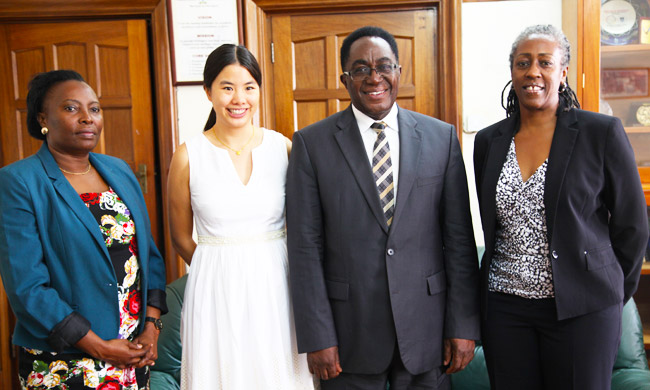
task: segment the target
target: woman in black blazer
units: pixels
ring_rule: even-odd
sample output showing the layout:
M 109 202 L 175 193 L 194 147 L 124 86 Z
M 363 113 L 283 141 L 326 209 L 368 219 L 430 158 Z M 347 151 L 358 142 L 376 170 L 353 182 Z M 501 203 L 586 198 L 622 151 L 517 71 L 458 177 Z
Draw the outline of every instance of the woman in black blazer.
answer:
M 482 336 L 492 389 L 609 389 L 620 337 L 622 304 L 630 298 L 637 288 L 644 249 L 648 238 L 645 202 L 632 149 L 619 119 L 581 110 L 574 94 L 566 82 L 571 47 L 563 33 L 552 26 L 537 25 L 525 29 L 514 42 L 510 56 L 512 83 L 506 106 L 508 118 L 479 132 L 475 141 L 474 160 L 477 188 L 486 247 L 481 269 L 482 315 Z

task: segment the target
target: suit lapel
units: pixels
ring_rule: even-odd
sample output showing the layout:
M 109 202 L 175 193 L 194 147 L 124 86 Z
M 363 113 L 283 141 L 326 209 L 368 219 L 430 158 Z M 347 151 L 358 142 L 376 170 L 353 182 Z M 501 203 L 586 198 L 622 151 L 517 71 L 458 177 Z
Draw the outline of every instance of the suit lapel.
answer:
M 576 112 L 573 108 L 570 112 L 562 113 L 558 117 L 549 155 L 546 175 L 544 199 L 546 211 L 546 217 L 548 240 L 551 241 L 553 225 L 557 208 L 557 204 L 564 180 L 565 175 L 575 144 L 579 131 L 577 124 L 577 119 Z
M 53 187 L 89 232 L 104 253 L 108 261 L 109 255 L 107 249 L 96 220 L 83 202 L 78 194 L 63 175 L 48 148 L 45 142 L 37 153 L 37 155 L 42 163 L 47 174 L 52 181 Z
M 496 190 L 497 182 L 506 159 L 510 144 L 515 131 L 518 125 L 518 121 L 517 117 L 511 117 L 503 123 L 489 145 L 484 162 L 485 166 L 481 192 L 482 196 L 481 202 L 483 205 L 484 221 L 489 222 L 491 226 L 484 226 L 484 231 L 490 236 L 485 238 L 487 242 L 493 242 L 496 225 Z
M 400 108 L 398 112 L 398 118 L 400 147 L 400 153 L 398 185 L 395 214 L 392 226 L 395 226 L 399 221 L 400 216 L 406 206 L 409 195 L 416 178 L 417 170 L 417 165 L 420 159 L 421 145 L 421 130 L 417 128 L 417 121 L 407 111 Z
M 388 233 L 388 227 L 382 210 L 376 185 L 375 185 L 371 169 L 360 133 L 353 113 L 350 106 L 343 113 L 337 123 L 339 130 L 334 133 L 334 136 L 344 157 L 372 212 L 384 231 Z

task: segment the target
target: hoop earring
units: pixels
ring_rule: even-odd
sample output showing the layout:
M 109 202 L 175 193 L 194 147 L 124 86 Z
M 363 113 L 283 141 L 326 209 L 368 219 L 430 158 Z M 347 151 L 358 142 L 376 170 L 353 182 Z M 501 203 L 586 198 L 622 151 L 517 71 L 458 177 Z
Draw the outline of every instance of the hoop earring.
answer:
M 41 132 L 44 135 L 48 134 L 49 131 L 47 127 L 42 127 Z
M 566 84 L 562 82 L 560 85 L 559 92 L 559 93 L 563 93 L 566 89 Z

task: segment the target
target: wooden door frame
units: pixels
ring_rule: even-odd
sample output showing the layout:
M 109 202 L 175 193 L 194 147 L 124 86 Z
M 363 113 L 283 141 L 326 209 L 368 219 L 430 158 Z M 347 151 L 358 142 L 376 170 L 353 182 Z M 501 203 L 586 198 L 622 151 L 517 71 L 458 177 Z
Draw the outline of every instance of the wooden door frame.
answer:
M 264 45 L 265 37 L 271 36 L 271 26 L 267 19 L 274 15 L 288 15 L 329 13 L 333 11 L 356 12 L 383 11 L 400 11 L 436 7 L 439 13 L 437 28 L 439 36 L 439 52 L 437 56 L 439 75 L 438 84 L 442 93 L 438 100 L 440 119 L 455 125 L 459 138 L 462 130 L 461 37 L 461 0 L 416 1 L 412 0 L 332 0 L 317 2 L 310 0 L 242 0 L 245 44 L 260 61 L 265 86 L 260 107 L 260 121 L 262 125 L 274 128 L 274 105 L 273 76 L 270 49 Z
M 44 2 L 40 0 L 4 0 L 0 10 L 0 29 L 3 24 L 26 22 L 44 22 L 61 20 L 72 21 L 90 21 L 100 19 L 123 18 L 146 19 L 150 24 L 150 33 L 151 61 L 153 70 L 152 79 L 155 130 L 157 130 L 156 143 L 161 190 L 159 215 L 163 232 L 165 260 L 167 267 L 167 280 L 172 281 L 184 273 L 184 264 L 179 264 L 172 248 L 169 233 L 166 203 L 166 187 L 169 163 L 178 142 L 175 95 L 172 83 L 171 62 L 166 0 L 97 0 L 90 3 L 85 0 L 68 0 L 64 2 Z M 12 388 L 12 364 L 9 322 L 4 318 L 0 322 L 0 388 L 7 389 Z M 0 310 L 8 310 L 5 296 L 0 303 Z
M 155 129 L 156 133 L 160 190 L 160 227 L 163 232 L 164 248 L 160 248 L 165 255 L 167 270 L 167 280 L 172 281 L 185 273 L 184 264 L 179 264 L 172 248 L 168 224 L 166 187 L 169 165 L 174 151 L 178 142 L 176 106 L 176 99 L 172 82 L 170 46 L 168 27 L 168 16 L 166 0 L 98 0 L 90 3 L 86 0 L 68 0 L 64 2 L 44 2 L 40 0 L 3 0 L 3 4 L 0 8 L 0 24 L 26 22 L 44 22 L 61 20 L 72 21 L 90 21 L 98 19 L 125 18 L 146 19 L 150 24 L 150 32 L 151 61 L 153 70 L 152 79 Z
M 601 5 L 599 0 L 578 0 L 578 31 L 583 34 L 579 42 L 578 50 L 579 56 L 579 70 L 581 70 L 583 75 L 583 79 L 581 83 L 582 88 L 581 104 L 584 109 L 599 112 L 600 104 L 600 70 L 601 66 L 600 55 L 600 11 Z

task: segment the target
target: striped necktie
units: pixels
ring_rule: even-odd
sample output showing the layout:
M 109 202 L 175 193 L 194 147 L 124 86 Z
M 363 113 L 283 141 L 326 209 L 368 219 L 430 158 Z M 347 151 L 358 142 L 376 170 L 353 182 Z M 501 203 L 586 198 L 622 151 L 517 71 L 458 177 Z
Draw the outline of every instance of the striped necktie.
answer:
M 370 126 L 377 134 L 377 138 L 373 150 L 372 169 L 375 182 L 378 189 L 380 201 L 386 220 L 387 225 L 390 227 L 393 219 L 394 209 L 394 193 L 393 172 L 388 141 L 384 132 L 386 125 L 384 122 L 375 122 Z

